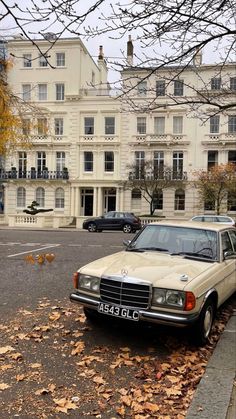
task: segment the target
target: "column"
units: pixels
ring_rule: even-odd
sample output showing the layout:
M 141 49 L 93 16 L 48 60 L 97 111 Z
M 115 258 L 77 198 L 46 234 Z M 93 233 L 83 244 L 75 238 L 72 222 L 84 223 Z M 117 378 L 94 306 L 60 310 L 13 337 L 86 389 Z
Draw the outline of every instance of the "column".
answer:
M 71 188 L 71 209 L 70 207 L 71 216 L 75 216 L 75 190 L 73 186 Z
M 79 189 L 77 186 L 75 189 L 75 205 L 74 216 L 76 217 L 80 215 L 80 209 L 79 194 Z
M 103 187 L 98 187 L 98 191 L 97 200 L 98 201 L 97 212 L 98 215 L 102 215 L 104 212 L 103 203 L 102 188 Z

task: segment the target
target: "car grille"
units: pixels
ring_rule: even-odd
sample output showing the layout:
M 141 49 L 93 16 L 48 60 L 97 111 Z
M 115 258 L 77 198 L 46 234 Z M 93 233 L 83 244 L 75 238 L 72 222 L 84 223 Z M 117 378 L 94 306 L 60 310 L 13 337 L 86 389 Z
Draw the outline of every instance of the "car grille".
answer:
M 101 300 L 104 302 L 120 305 L 128 307 L 133 307 L 143 309 L 149 308 L 150 294 L 150 284 L 139 284 L 132 281 L 109 278 L 110 279 L 102 277 L 100 285 L 100 292 Z

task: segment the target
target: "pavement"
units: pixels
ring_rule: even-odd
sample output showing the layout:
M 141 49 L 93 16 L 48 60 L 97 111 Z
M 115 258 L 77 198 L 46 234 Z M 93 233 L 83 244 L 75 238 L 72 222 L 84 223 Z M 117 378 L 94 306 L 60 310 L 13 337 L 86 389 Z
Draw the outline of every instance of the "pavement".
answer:
M 207 365 L 206 371 L 201 380 L 194 395 L 193 399 L 186 415 L 186 419 L 236 419 L 236 309 L 229 320 L 221 336 Z

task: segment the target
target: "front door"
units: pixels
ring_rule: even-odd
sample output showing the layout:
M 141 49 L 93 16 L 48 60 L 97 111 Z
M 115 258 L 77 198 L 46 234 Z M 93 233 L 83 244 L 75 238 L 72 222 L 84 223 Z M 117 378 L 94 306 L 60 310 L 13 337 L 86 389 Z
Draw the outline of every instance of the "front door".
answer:
M 104 212 L 115 211 L 116 209 L 116 190 L 112 188 L 113 189 L 105 189 L 104 194 Z

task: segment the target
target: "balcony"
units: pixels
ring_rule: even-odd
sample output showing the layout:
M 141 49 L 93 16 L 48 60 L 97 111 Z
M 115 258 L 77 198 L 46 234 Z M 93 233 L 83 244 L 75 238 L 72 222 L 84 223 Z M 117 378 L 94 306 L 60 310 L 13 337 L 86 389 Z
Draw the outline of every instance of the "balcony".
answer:
M 82 135 L 84 136 L 80 136 L 80 142 L 85 143 L 104 143 L 111 142 L 115 143 L 119 142 L 119 139 L 117 135 Z
M 206 145 L 220 145 L 233 144 L 233 146 L 236 142 L 236 132 L 234 133 L 221 133 L 223 134 L 218 133 L 205 135 L 205 137 L 201 142 Z
M 190 142 L 186 135 L 182 134 L 138 134 L 133 136 L 132 137 L 132 142 L 139 143 L 148 144 L 146 145 L 157 144 L 167 145 L 168 146 L 173 144 L 174 145 L 179 144 L 183 145 L 184 144 L 189 144 Z
M 31 170 L 27 171 L 19 171 L 15 169 L 7 170 L 0 169 L 0 180 L 2 181 L 13 180 L 22 180 L 26 179 L 31 180 L 45 180 L 43 179 L 52 180 L 57 180 L 61 179 L 64 180 L 68 180 L 69 178 L 69 174 L 67 170 L 57 171 L 51 171 L 46 169 L 44 170 L 39 171 L 32 168 Z
M 153 173 L 152 171 L 148 171 L 144 172 L 138 168 L 138 169 L 131 172 L 130 172 L 128 176 L 130 181 L 138 181 L 142 180 L 149 181 L 160 181 L 164 180 L 169 181 L 187 181 L 188 177 L 187 176 L 187 172 L 185 171 L 180 171 L 172 170 L 174 171 L 168 170 L 160 171 Z

